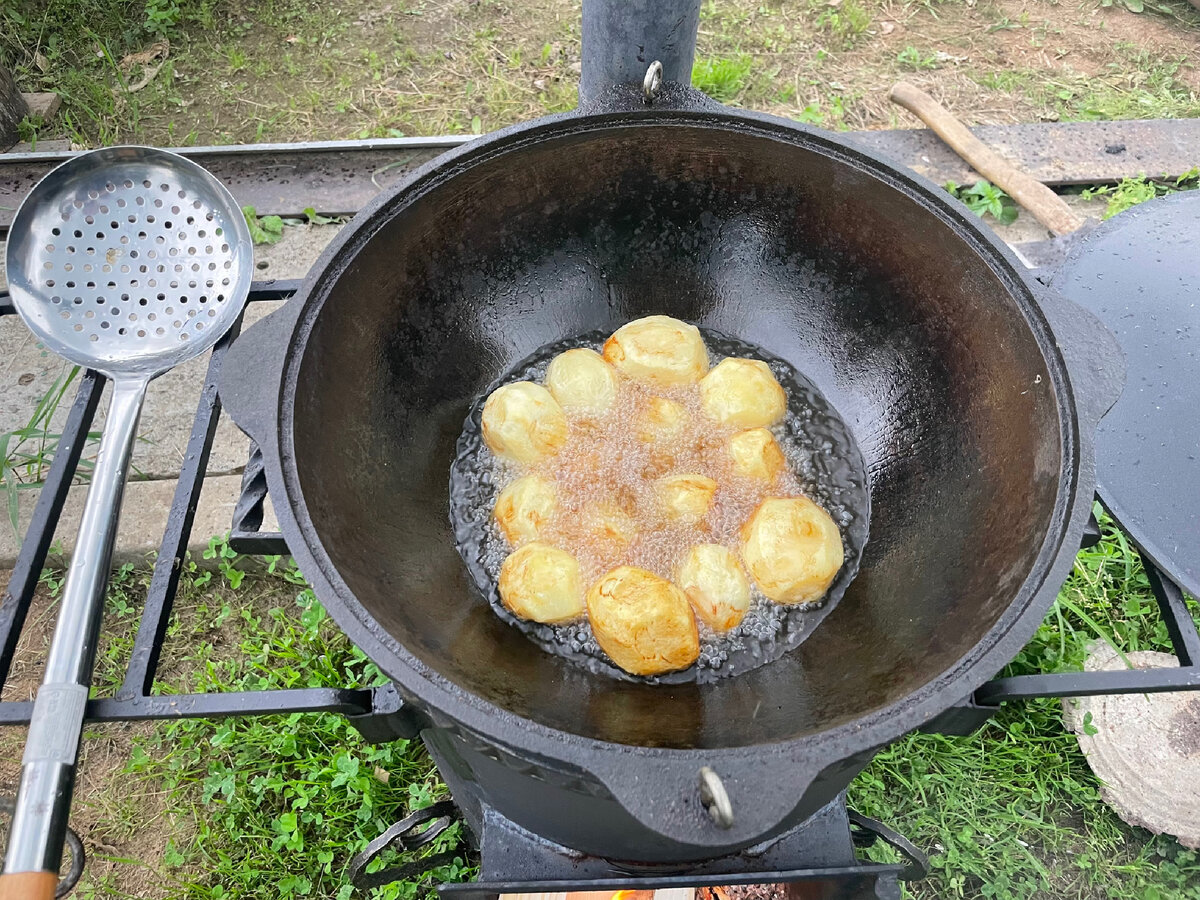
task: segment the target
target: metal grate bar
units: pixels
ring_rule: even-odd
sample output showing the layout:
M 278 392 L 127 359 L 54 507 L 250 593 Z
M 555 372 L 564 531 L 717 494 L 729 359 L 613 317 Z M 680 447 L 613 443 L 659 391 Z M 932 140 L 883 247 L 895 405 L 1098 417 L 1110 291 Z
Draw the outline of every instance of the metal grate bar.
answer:
M 265 502 L 268 490 L 263 455 L 256 443 L 251 443 L 238 501 L 235 506 L 230 537 L 230 546 L 242 554 L 285 555 L 289 552 L 282 534 L 275 532 L 265 532 L 261 530 Z
M 1112 694 L 1155 693 L 1185 690 L 1200 690 L 1200 667 L 1183 668 L 1126 669 L 1114 671 L 1069 672 L 1044 675 L 1028 675 L 997 679 L 983 685 L 976 693 L 974 699 L 979 705 L 993 705 L 1004 701 Z
M 150 695 L 179 580 L 186 549 L 221 408 L 217 387 L 223 355 L 241 327 L 241 322 L 214 347 L 162 543 L 125 678 L 116 697 L 89 701 L 84 718 L 89 722 L 272 715 L 300 712 L 326 712 L 344 715 L 361 730 L 396 736 L 404 731 L 403 703 L 389 696 L 387 687 L 372 689 L 309 688 L 180 695 Z M 104 378 L 89 370 L 83 376 L 60 439 L 60 451 L 53 462 L 0 608 L 0 687 L 6 677 L 60 515 L 102 393 Z M 252 284 L 250 301 L 285 300 L 300 286 L 299 280 L 270 280 Z M 33 708 L 33 702 L 0 702 L 0 725 L 27 725 Z M 7 295 L 0 292 L 0 315 L 15 313 Z
M 1178 585 L 1163 576 L 1161 572 L 1145 555 L 1140 554 L 1152 590 L 1157 600 L 1177 657 L 1181 666 L 1200 666 L 1200 632 L 1187 607 L 1182 591 Z
M 217 693 L 147 696 L 125 699 L 105 698 L 88 700 L 84 718 L 89 722 L 105 722 L 199 718 L 245 717 L 302 712 L 330 712 L 353 717 L 371 713 L 373 691 L 369 689 L 307 688 Z M 33 701 L 0 703 L 0 725 L 28 725 L 33 708 Z
M 973 696 L 974 704 L 992 706 L 1005 701 L 1052 697 L 1093 696 L 1107 694 L 1152 693 L 1186 690 L 1200 690 L 1200 630 L 1192 618 L 1179 587 L 1172 582 L 1146 557 L 1142 555 L 1143 564 L 1152 589 L 1157 599 L 1180 664 L 1177 668 L 1126 669 L 1111 671 L 1071 672 L 1018 676 L 996 679 L 983 685 Z
M 64 504 L 81 456 L 102 392 L 105 380 L 103 376 L 89 370 L 84 372 L 59 439 L 58 448 L 40 494 L 8 584 L 0 602 L 0 689 L 6 681 L 19 637 Z
M 160 550 L 157 556 L 149 590 L 123 683 L 116 695 L 119 700 L 150 695 L 178 585 L 221 409 L 217 388 L 223 358 L 230 343 L 240 334 L 243 319 L 240 315 L 231 330 L 214 346 Z

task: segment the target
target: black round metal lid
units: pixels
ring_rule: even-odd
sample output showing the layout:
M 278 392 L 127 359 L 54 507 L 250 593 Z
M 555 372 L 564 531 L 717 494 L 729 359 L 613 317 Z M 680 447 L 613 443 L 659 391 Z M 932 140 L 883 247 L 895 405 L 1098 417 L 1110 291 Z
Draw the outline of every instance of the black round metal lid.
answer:
M 1098 492 L 1103 503 L 1153 562 L 1193 596 L 1200 596 L 1200 244 L 1200 192 L 1178 194 L 1134 207 L 1101 226 L 1076 247 L 1052 278 L 1052 285 L 1071 300 L 1095 313 L 1115 335 L 1126 354 L 1127 380 L 1122 396 L 1100 424 L 1096 447 Z

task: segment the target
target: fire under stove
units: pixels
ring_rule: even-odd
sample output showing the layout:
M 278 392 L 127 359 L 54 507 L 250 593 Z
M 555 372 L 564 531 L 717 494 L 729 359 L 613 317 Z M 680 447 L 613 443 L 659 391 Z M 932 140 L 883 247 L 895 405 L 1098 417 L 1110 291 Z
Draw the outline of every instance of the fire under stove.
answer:
M 1197 591 L 1200 519 L 1179 485 L 1196 484 L 1197 418 L 1178 413 L 1187 401 L 1172 374 L 1171 346 L 1188 358 L 1196 353 L 1177 337 L 1200 325 L 1200 272 L 1185 243 L 1200 226 L 1200 197 L 1178 196 L 1124 213 L 1119 226 L 1102 228 L 1060 270 L 1039 276 L 1100 315 L 1119 337 L 1127 356 L 1130 387 L 1102 428 L 1098 453 L 1099 499 L 1137 545 L 1180 667 L 1017 676 L 994 680 L 929 722 L 923 731 L 965 736 L 981 726 L 1006 700 L 1200 689 L 1200 636 L 1185 603 L 1183 590 Z M 443 897 L 471 900 L 508 893 L 650 889 L 691 886 L 790 883 L 793 898 L 899 898 L 899 881 L 924 877 L 928 862 L 923 852 L 897 832 L 848 808 L 844 793 L 789 833 L 729 856 L 683 867 L 649 866 L 585 856 L 527 831 L 484 803 L 471 780 L 460 778 L 434 740 L 425 742 L 454 798 L 412 813 L 381 835 L 350 864 L 349 875 L 361 889 L 420 876 L 463 850 L 428 855 L 399 867 L 368 873 L 368 864 L 386 849 L 420 851 L 460 817 L 466 824 L 481 866 L 478 882 L 439 886 Z M 240 332 L 240 323 L 213 350 L 167 524 L 122 686 L 113 697 L 88 702 L 87 721 L 100 722 L 332 712 L 345 716 L 371 743 L 418 736 L 394 686 L 365 689 L 312 688 L 207 694 L 155 694 L 152 690 L 221 406 L 217 387 L 224 354 Z M 65 422 L 59 446 L 0 607 L 0 687 L 6 677 L 104 386 L 102 375 L 85 372 Z M 267 490 L 260 456 L 252 445 L 231 527 L 230 545 L 243 554 L 278 555 L 289 552 L 280 534 L 262 531 Z M 861 861 L 856 851 L 883 840 L 907 859 L 903 866 Z M 299 287 L 295 281 L 255 282 L 251 301 L 285 300 Z M 28 724 L 32 702 L 2 702 L 0 725 Z M 1126 313 L 1131 276 L 1146 285 L 1137 317 Z M 71 870 L 64 883 L 73 885 L 83 870 L 82 845 L 73 837 Z M 1100 529 L 1093 518 L 1085 545 L 1099 541 Z M 0 296 L 0 315 L 14 312 L 6 297 Z

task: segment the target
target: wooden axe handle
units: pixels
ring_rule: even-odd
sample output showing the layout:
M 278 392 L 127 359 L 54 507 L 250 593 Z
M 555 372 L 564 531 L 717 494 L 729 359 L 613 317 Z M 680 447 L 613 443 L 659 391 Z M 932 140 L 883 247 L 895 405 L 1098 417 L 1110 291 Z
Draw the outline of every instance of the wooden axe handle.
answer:
M 51 872 L 20 872 L 0 875 L 0 900 L 53 900 L 59 881 L 58 874 Z
M 962 158 L 987 179 L 1008 193 L 1019 204 L 1056 235 L 1064 235 L 1075 231 L 1082 226 L 1083 220 L 1076 216 L 1061 198 L 1046 186 L 1011 164 L 978 139 L 965 125 L 925 92 L 907 82 L 898 82 L 890 89 L 889 98 L 918 117 Z

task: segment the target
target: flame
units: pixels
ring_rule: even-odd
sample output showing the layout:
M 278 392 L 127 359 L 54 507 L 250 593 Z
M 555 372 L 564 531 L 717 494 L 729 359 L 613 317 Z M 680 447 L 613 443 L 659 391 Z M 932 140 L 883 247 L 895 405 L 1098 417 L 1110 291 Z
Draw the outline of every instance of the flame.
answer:
M 713 887 L 703 887 L 695 889 L 695 900 L 730 900 L 730 895 L 724 887 L 715 886 Z M 621 890 L 613 893 L 608 900 L 655 900 L 656 891 L 647 890 Z

